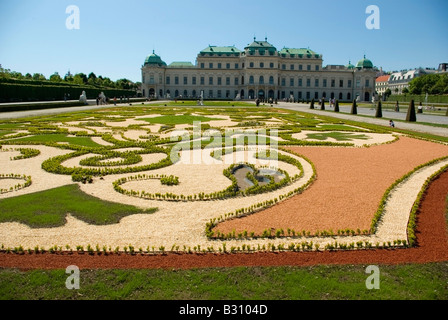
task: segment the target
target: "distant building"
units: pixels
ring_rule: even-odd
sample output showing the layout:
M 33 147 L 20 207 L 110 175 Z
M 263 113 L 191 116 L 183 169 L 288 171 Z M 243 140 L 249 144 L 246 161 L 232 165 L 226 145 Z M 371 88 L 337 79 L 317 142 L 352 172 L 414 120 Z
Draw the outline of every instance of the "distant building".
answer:
M 437 71 L 433 69 L 427 69 L 419 68 L 412 70 L 392 73 L 389 79 L 389 88 L 392 92 L 392 94 L 402 94 L 404 89 L 409 87 L 409 83 L 414 79 L 420 76 L 428 74 L 433 74 Z
M 383 98 L 386 91 L 389 87 L 389 78 L 392 76 L 388 75 L 384 75 L 382 76 L 381 76 L 376 79 L 376 91 L 379 96 L 383 96 Z
M 443 63 L 439 64 L 439 66 L 437 72 L 440 73 L 444 73 L 448 72 L 448 63 Z
M 155 53 L 147 57 L 142 68 L 142 92 L 145 97 L 176 98 L 185 98 L 198 99 L 202 95 L 204 99 L 220 99 L 224 100 L 243 99 L 282 99 L 307 100 L 325 98 L 334 98 L 343 101 L 350 101 L 356 98 L 362 101 L 370 101 L 375 92 L 375 82 L 377 70 L 371 61 L 365 57 L 354 66 L 350 62 L 347 66 L 341 65 L 331 65 L 323 66 L 323 56 L 309 49 L 303 48 L 285 48 L 279 50 L 267 41 L 259 41 L 255 40 L 242 51 L 233 46 L 222 47 L 212 46 L 207 47 L 198 54 L 195 65 L 190 62 L 174 62 L 168 65 Z

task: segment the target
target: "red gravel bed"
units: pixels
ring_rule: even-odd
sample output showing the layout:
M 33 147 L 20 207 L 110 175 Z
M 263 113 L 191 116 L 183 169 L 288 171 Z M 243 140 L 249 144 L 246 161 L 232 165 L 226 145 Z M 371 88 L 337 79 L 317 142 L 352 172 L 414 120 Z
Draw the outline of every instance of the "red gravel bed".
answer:
M 106 256 L 102 255 L 75 254 L 12 254 L 0 253 L 0 268 L 17 268 L 22 270 L 39 269 L 64 269 L 70 265 L 75 265 L 82 269 L 185 269 L 219 267 L 254 266 L 299 266 L 341 264 L 390 264 L 423 263 L 448 261 L 448 239 L 446 218 L 448 187 L 448 170 L 430 185 L 420 207 L 417 224 L 417 237 L 418 247 L 408 249 L 386 250 L 369 250 L 328 252 L 299 252 L 236 254 L 169 254 L 165 256 L 133 256 L 122 254 L 118 255 L 114 254 Z
M 436 143 L 405 137 L 401 137 L 397 142 L 366 148 L 304 147 L 289 147 L 285 148 L 304 156 L 314 163 L 317 174 L 317 179 L 307 190 L 270 208 L 242 218 L 225 221 L 219 224 L 214 230 L 223 234 L 248 232 L 260 235 L 266 230 L 291 229 L 297 232 L 307 231 L 314 235 L 316 231 L 358 230 L 369 230 L 371 223 L 386 190 L 398 179 L 402 177 L 420 165 L 441 157 L 448 155 L 448 146 Z

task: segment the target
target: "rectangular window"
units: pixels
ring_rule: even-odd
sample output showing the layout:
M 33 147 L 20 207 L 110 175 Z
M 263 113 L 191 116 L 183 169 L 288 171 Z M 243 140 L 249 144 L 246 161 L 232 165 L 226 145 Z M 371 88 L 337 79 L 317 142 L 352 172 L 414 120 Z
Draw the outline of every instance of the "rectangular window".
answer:
M 229 86 L 230 86 L 231 82 L 230 77 L 227 77 L 226 80 L 226 85 Z
M 220 63 L 218 63 L 218 69 L 221 69 L 222 68 L 222 64 Z
M 299 65 L 299 69 L 300 71 L 303 70 L 303 65 Z
M 209 63 L 209 68 L 212 69 L 213 69 L 213 63 Z
M 230 69 L 230 63 L 227 63 L 226 66 L 227 69 Z
M 213 85 L 213 77 L 209 77 L 209 85 Z
M 201 63 L 201 69 L 204 69 L 205 68 L 205 64 L 203 63 Z
M 335 81 L 333 78 L 331 81 L 331 87 L 334 88 L 335 86 Z
M 235 63 L 235 69 L 239 69 L 239 64 L 237 63 Z
M 319 87 L 319 79 L 315 79 L 315 87 Z
M 311 65 L 307 65 L 307 71 L 311 71 Z
M 352 86 L 352 80 L 348 80 L 348 87 L 351 88 Z
M 298 82 L 298 86 L 301 87 L 302 87 L 303 83 L 303 82 L 302 78 L 299 78 Z
M 222 85 L 222 78 L 220 77 L 218 77 L 218 85 Z
M 188 78 L 186 77 L 184 77 L 184 85 L 188 85 Z
M 291 64 L 290 66 L 290 70 L 294 70 L 294 64 Z
M 192 84 L 194 85 L 198 84 L 196 82 L 196 78 L 195 75 L 192 79 Z
M 294 81 L 295 83 L 294 79 L 295 78 L 290 78 L 290 87 L 294 87 Z
M 302 99 L 302 93 L 300 90 L 298 93 L 298 99 Z
M 167 76 L 166 79 L 166 85 L 170 85 L 170 76 Z
M 366 85 L 367 88 L 370 87 L 370 82 L 368 78 L 366 81 L 365 87 Z
M 319 71 L 319 65 L 316 65 L 315 67 L 315 71 Z
M 339 87 L 342 88 L 343 88 L 344 84 L 344 81 L 342 80 L 340 80 Z
M 209 97 L 212 98 L 213 96 L 213 90 L 209 90 Z
M 284 63 L 282 66 L 282 70 L 286 70 L 286 65 Z
M 221 90 L 218 90 L 218 98 L 222 98 L 222 94 Z
M 175 85 L 179 85 L 179 77 L 176 76 L 175 79 Z
M 311 79 L 307 79 L 307 87 L 310 87 L 311 85 Z
M 310 97 L 310 92 L 306 92 L 306 99 L 308 99 L 309 101 Z
M 327 87 L 327 79 L 323 79 L 323 87 Z
M 226 90 L 226 98 L 230 98 L 230 90 Z
M 284 78 L 281 79 L 281 84 L 282 86 L 286 86 L 286 79 Z
M 234 82 L 236 86 L 239 85 L 239 78 L 237 77 L 235 77 Z
M 250 64 L 250 68 L 254 68 L 254 63 L 252 61 Z
M 315 92 L 314 100 L 315 98 L 317 101 L 318 97 L 318 92 Z
M 358 78 L 356 81 L 356 88 L 360 88 L 361 84 L 360 86 L 361 82 Z
M 264 68 L 264 63 L 262 61 L 260 64 L 260 68 Z
M 274 63 L 270 63 L 270 67 L 271 69 L 274 68 Z
M 205 85 L 205 78 L 203 77 L 200 78 L 200 83 L 201 85 Z

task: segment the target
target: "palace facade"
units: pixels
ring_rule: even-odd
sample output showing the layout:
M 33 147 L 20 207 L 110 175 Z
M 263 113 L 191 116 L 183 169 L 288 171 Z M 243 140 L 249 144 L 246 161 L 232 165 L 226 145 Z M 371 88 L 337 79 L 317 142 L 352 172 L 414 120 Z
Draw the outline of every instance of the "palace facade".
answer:
M 174 62 L 168 65 L 158 55 L 154 53 L 147 57 L 142 68 L 142 95 L 149 98 L 180 98 L 199 99 L 200 95 L 205 99 L 227 100 L 264 98 L 277 100 L 290 99 L 298 101 L 324 98 L 329 99 L 338 99 L 342 101 L 351 101 L 356 98 L 360 101 L 370 101 L 375 93 L 375 81 L 377 71 L 370 60 L 365 57 L 355 65 L 331 65 L 323 66 L 323 56 L 309 49 L 303 48 L 284 48 L 279 50 L 267 41 L 257 41 L 254 37 L 254 42 L 248 46 L 242 51 L 233 46 L 222 47 L 210 46 L 200 52 L 197 57 L 196 64 L 189 62 Z

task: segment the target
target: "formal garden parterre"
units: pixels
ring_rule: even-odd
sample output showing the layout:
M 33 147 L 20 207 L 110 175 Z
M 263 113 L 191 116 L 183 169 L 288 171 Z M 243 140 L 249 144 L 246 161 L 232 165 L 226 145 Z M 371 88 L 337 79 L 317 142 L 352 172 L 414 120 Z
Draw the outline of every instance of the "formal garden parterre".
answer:
M 419 206 L 429 185 L 448 169 L 448 148 L 446 138 L 425 137 L 395 132 L 388 128 L 273 108 L 227 105 L 202 108 L 182 104 L 164 105 L 153 104 L 8 121 L 0 124 L 0 155 L 1 171 L 0 230 L 2 251 L 27 255 L 42 253 L 58 254 L 133 255 L 155 256 L 173 254 L 234 255 L 289 251 L 296 254 L 329 251 L 373 251 L 396 249 L 407 251 L 419 245 L 415 234 Z M 59 199 L 57 206 L 41 199 Z M 20 210 L 20 202 L 30 210 Z

